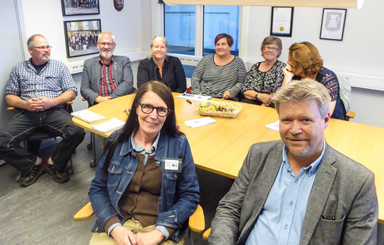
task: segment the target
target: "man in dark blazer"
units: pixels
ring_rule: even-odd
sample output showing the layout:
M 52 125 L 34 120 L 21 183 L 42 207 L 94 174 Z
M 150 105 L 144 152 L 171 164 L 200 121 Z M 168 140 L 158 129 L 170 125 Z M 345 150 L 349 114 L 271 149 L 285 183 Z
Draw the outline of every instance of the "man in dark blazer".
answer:
M 251 147 L 237 178 L 230 190 L 220 202 L 212 223 L 212 232 L 209 237 L 210 244 L 320 244 L 377 244 L 378 203 L 373 173 L 365 167 L 340 153 L 327 144 L 324 138 L 324 131 L 330 123 L 330 100 L 329 93 L 323 85 L 310 79 L 299 81 L 293 81 L 280 88 L 274 97 L 275 106 L 279 116 L 279 130 L 282 141 L 259 143 Z
M 90 106 L 107 101 L 111 99 L 132 93 L 133 93 L 137 90 L 133 86 L 133 75 L 129 58 L 124 56 L 117 56 L 112 54 L 116 46 L 114 34 L 108 32 L 104 32 L 99 35 L 97 45 L 100 55 L 96 57 L 85 60 L 83 68 L 81 87 L 81 94 L 88 102 Z

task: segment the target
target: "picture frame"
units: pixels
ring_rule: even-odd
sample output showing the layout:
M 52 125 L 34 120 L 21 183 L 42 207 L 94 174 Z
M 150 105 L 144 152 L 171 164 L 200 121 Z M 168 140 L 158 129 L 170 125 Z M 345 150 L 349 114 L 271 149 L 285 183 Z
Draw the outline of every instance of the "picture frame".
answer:
M 293 16 L 294 12 L 294 7 L 279 7 L 273 6 L 271 12 L 272 10 L 271 17 L 271 22 L 270 35 L 273 36 L 279 36 L 292 37 Z
M 66 47 L 67 57 L 69 58 L 81 56 L 98 53 L 97 44 L 98 37 L 101 32 L 101 19 L 90 19 L 88 20 L 78 20 L 64 21 L 64 26 L 66 42 Z
M 321 26 L 320 35 L 320 39 L 342 41 L 344 32 L 347 9 L 327 8 L 323 8 L 323 12 Z
M 61 0 L 62 10 L 63 17 L 64 16 L 87 15 L 101 14 L 100 13 L 99 0 Z

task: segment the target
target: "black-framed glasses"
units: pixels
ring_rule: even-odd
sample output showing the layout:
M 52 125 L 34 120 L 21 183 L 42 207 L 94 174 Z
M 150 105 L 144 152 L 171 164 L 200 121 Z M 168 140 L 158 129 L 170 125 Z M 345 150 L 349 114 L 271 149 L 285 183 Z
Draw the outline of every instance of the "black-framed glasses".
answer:
M 157 115 L 161 117 L 164 117 L 168 115 L 171 111 L 170 109 L 163 107 L 155 107 L 149 104 L 144 104 L 140 103 L 142 113 L 148 114 L 152 113 L 154 109 L 156 109 Z
M 53 47 L 51 46 L 41 46 L 37 47 L 33 46 L 31 47 L 41 50 L 50 49 Z

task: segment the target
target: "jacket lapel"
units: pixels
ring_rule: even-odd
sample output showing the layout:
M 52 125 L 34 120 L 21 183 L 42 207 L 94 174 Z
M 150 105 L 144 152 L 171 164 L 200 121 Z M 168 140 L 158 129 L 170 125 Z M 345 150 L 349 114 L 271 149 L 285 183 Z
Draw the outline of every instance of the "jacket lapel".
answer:
M 94 74 L 96 74 L 97 88 L 97 93 L 99 92 L 100 82 L 100 66 L 99 57 L 96 57 L 95 61 L 95 65 L 94 67 L 95 69 Z
M 313 186 L 307 208 L 303 226 L 301 235 L 300 244 L 308 244 L 311 238 L 320 219 L 326 203 L 330 192 L 332 188 L 337 171 L 332 165 L 335 161 L 333 150 L 329 145 L 327 145 L 323 158 L 319 166 Z

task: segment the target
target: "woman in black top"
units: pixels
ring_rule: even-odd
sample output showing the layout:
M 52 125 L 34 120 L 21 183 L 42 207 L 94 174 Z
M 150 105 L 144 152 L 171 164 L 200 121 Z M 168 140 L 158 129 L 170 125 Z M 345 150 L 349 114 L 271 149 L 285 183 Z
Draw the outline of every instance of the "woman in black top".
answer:
M 184 70 L 182 65 L 180 61 L 177 57 L 170 56 L 166 54 L 167 50 L 168 44 L 165 37 L 160 36 L 156 36 L 152 39 L 151 46 L 151 50 L 152 54 L 147 58 L 140 61 L 138 69 L 137 78 L 137 84 L 138 88 L 145 83 L 149 81 L 155 80 L 160 81 L 166 85 L 170 88 L 172 92 L 178 92 L 183 93 L 186 89 L 186 78 Z

